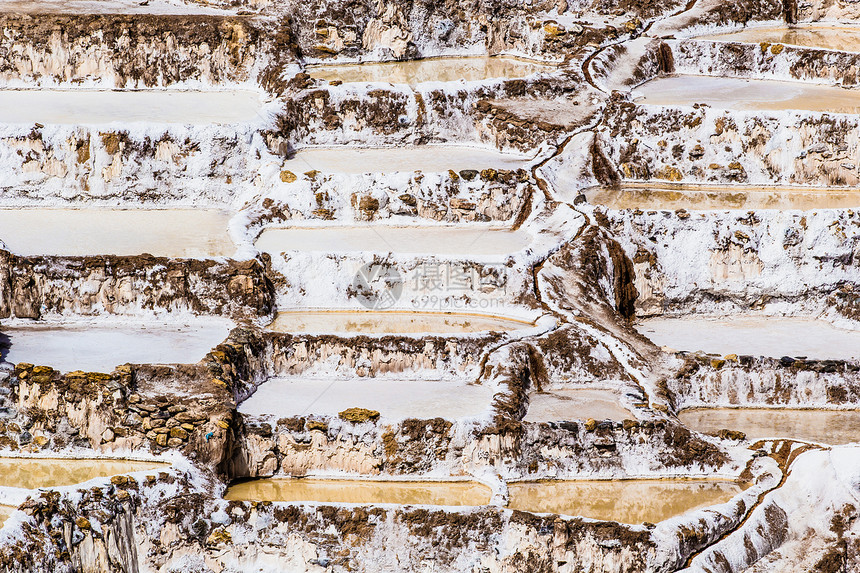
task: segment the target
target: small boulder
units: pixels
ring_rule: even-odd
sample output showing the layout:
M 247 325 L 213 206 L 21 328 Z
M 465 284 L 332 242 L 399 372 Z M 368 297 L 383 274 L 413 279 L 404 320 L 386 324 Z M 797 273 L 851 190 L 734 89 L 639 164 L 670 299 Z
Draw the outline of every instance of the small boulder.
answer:
M 375 421 L 379 418 L 380 414 L 378 411 L 362 408 L 349 408 L 339 413 L 339 417 L 344 420 L 353 423 L 361 423 L 369 421 Z

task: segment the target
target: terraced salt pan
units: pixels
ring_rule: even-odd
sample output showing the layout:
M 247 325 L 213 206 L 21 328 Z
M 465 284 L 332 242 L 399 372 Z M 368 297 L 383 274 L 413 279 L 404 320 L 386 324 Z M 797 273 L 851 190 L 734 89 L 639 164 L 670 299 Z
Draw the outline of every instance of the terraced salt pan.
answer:
M 440 417 L 450 420 L 479 416 L 488 411 L 493 397 L 493 392 L 489 387 L 462 382 L 434 381 L 395 381 L 380 379 L 360 379 L 342 380 L 275 378 L 262 384 L 253 395 L 242 403 L 239 408 L 240 413 L 252 415 L 277 415 L 283 417 L 314 415 L 336 416 L 340 412 L 352 407 L 366 408 L 378 411 L 383 419 L 399 420 L 408 418 L 429 419 Z
M 484 505 L 489 502 L 491 491 L 484 485 L 471 482 L 447 482 L 338 480 L 302 479 L 279 479 L 275 478 L 249 481 L 230 485 L 224 497 L 229 500 L 373 504 L 397 504 L 451 506 L 471 506 Z
M 491 255 L 506 256 L 522 250 L 531 242 L 531 236 L 524 231 L 493 228 L 470 228 L 446 226 L 420 227 L 398 227 L 378 225 L 352 227 L 340 226 L 273 228 L 265 229 L 254 245 L 259 251 L 275 254 L 291 251 L 326 252 L 374 252 L 381 253 L 445 255 L 473 255 L 484 256 Z
M 588 419 L 617 421 L 634 418 L 630 411 L 620 405 L 617 394 L 611 391 L 590 389 L 559 389 L 538 393 L 534 393 L 529 396 L 529 409 L 523 421 L 530 422 L 563 421 Z
M 213 348 L 225 340 L 232 325 L 228 320 L 196 320 L 181 323 L 117 324 L 106 325 L 95 322 L 66 324 L 24 323 L 0 327 L 0 358 L 15 364 L 23 362 L 49 366 L 64 372 L 79 370 L 111 373 L 116 366 L 127 363 L 153 363 L 158 364 L 197 363 Z
M 688 185 L 656 184 L 624 184 L 619 188 L 592 188 L 584 192 L 590 203 L 603 205 L 612 209 L 673 210 L 682 208 L 692 210 L 744 210 L 755 209 L 802 210 L 860 208 L 860 189 L 783 187 Z
M 324 333 L 403 334 L 429 333 L 438 334 L 457 334 L 493 331 L 502 332 L 530 328 L 534 324 L 526 321 L 492 315 L 460 313 L 394 311 L 288 311 L 279 313 L 268 328 L 277 332 L 292 333 Z
M 132 123 L 167 123 L 191 125 L 212 124 L 232 124 L 246 122 L 260 118 L 262 104 L 258 93 L 250 91 L 109 90 L 0 90 L 0 124 L 60 124 L 83 125 L 121 123 L 125 125 Z
M 77 256 L 107 254 L 122 255 L 135 255 L 146 253 L 157 256 L 206 258 L 232 255 L 236 249 L 227 231 L 230 214 L 221 211 L 201 209 L 141 210 L 90 209 L 0 209 L 0 239 L 13 253 L 25 255 L 46 255 Z
M 633 91 L 636 103 L 654 105 L 690 106 L 696 103 L 704 103 L 716 108 L 738 110 L 798 110 L 840 113 L 860 113 L 860 91 L 829 86 L 769 80 L 753 80 L 700 76 L 672 76 L 651 80 Z
M 656 318 L 644 320 L 635 328 L 658 345 L 680 351 L 701 351 L 723 355 L 731 354 L 776 357 L 788 356 L 815 359 L 860 359 L 860 331 L 850 331 L 837 328 L 825 321 L 812 319 L 757 316 L 746 316 L 726 318 L 711 318 L 695 316 L 677 318 Z
M 332 65 L 308 65 L 307 72 L 312 78 L 327 81 L 340 81 L 346 83 L 364 83 L 379 82 L 414 85 L 427 82 L 475 81 L 490 79 L 522 78 L 537 73 L 554 71 L 557 67 L 548 64 L 502 56 L 475 56 L 471 57 L 455 57 L 433 58 L 406 61 Z
M 0 13 L 51 14 L 156 14 L 160 15 L 171 14 L 187 14 L 228 15 L 232 12 L 203 6 L 197 3 L 165 0 L 149 0 L 145 2 L 137 0 L 0 0 Z
M 738 430 L 744 432 L 749 440 L 769 438 L 787 438 L 836 445 L 860 441 L 860 411 L 829 411 L 817 410 L 704 408 L 681 411 L 678 415 L 679 420 L 690 428 L 704 433 L 715 433 L 722 429 Z
M 72 459 L 0 458 L 0 486 L 33 489 L 74 485 L 100 477 L 108 477 L 140 471 L 163 469 L 169 465 L 160 463 L 114 459 Z
M 447 172 L 451 170 L 457 172 L 468 169 L 480 170 L 488 168 L 514 170 L 525 167 L 529 160 L 527 156 L 465 146 L 428 145 L 424 146 L 408 146 L 393 148 L 369 148 L 363 149 L 343 147 L 339 148 L 308 148 L 297 151 L 292 158 L 284 162 L 284 168 L 298 174 L 314 170 L 326 173 L 343 173 L 348 174 L 410 172 L 418 171 L 427 172 Z
M 655 523 L 697 509 L 725 502 L 743 490 L 734 482 L 703 480 L 614 480 L 610 481 L 550 481 L 513 483 L 509 484 L 509 508 L 538 513 L 552 513 L 634 524 L 646 522 Z
M 785 26 L 767 27 L 753 27 L 734 32 L 701 36 L 697 39 L 730 42 L 784 44 L 805 47 L 854 52 L 860 51 L 860 28 L 847 26 L 833 26 L 817 25 L 800 25 L 789 28 Z

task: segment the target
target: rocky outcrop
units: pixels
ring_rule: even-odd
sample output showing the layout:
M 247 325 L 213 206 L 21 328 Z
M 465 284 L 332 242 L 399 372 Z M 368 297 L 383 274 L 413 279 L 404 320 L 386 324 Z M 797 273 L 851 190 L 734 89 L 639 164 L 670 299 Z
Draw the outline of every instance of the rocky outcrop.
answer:
M 721 183 L 782 184 L 830 186 L 854 186 L 860 181 L 853 158 L 857 156 L 860 127 L 855 117 L 848 115 L 790 111 L 728 111 L 694 102 L 687 106 L 640 106 L 630 102 L 618 101 L 608 107 L 605 118 L 606 127 L 598 130 L 601 148 L 628 180 L 656 180 L 697 183 L 715 182 Z
M 57 86 L 84 85 L 111 88 L 139 88 L 166 87 L 177 84 L 210 86 L 258 81 L 264 82 L 267 64 L 282 66 L 291 61 L 290 42 L 267 30 L 271 26 L 247 17 L 190 15 L 48 14 L 21 15 L 5 14 L 0 19 L 0 27 L 4 32 L 0 41 L 0 83 L 17 86 L 22 85 Z
M 257 260 L 220 262 L 212 260 L 172 259 L 151 256 L 23 257 L 0 251 L 0 317 L 38 318 L 53 315 L 89 315 L 106 314 L 131 315 L 140 313 L 187 312 L 213 314 L 237 318 L 266 316 L 274 309 L 272 285 L 264 274 L 263 265 Z
M 718 73 L 722 76 L 764 79 L 808 81 L 854 87 L 858 82 L 858 68 L 860 64 L 860 54 L 770 43 L 748 44 L 694 40 L 670 41 L 666 44 L 671 46 L 675 56 L 677 73 L 697 75 L 713 75 Z
M 551 97 L 571 90 L 570 79 L 558 72 L 521 79 L 491 79 L 481 83 L 455 84 L 445 88 L 432 84 L 413 88 L 405 85 L 381 87 L 379 83 L 318 86 L 301 73 L 302 81 L 293 80 L 294 89 L 287 96 L 283 114 L 279 116 L 277 130 L 267 136 L 273 140 L 282 139 L 304 145 L 328 145 L 360 142 L 364 146 L 371 145 L 416 144 L 438 142 L 475 141 L 478 131 L 475 103 L 488 99 L 502 99 L 529 96 Z
M 170 366 L 123 365 L 111 374 L 75 371 L 63 375 L 49 367 L 20 363 L 2 384 L 8 391 L 7 405 L 1 424 L 0 446 L 28 453 L 65 451 L 69 448 L 84 448 L 103 453 L 132 452 L 162 453 L 168 450 L 177 450 L 200 463 L 216 467 L 231 455 L 233 437 L 232 400 L 224 382 L 212 376 L 209 370 L 200 365 Z
M 0 127 L 0 160 L 4 166 L 0 181 L 7 204 L 56 202 L 60 199 L 73 203 L 108 204 L 127 203 L 144 204 L 223 205 L 226 197 L 231 196 L 230 186 L 253 182 L 256 167 L 257 127 L 248 122 L 235 125 L 208 125 L 155 124 L 143 129 L 110 130 L 72 125 L 29 126 L 7 124 Z
M 683 364 L 676 377 L 667 380 L 672 406 L 677 409 L 701 407 L 779 407 L 812 408 L 856 407 L 860 402 L 860 365 L 853 361 L 811 360 L 786 357 L 778 359 L 741 356 L 728 360 L 685 355 Z
M 782 212 L 774 210 L 751 212 L 701 212 L 692 217 L 685 212 L 634 211 L 608 211 L 613 236 L 617 237 L 625 252 L 633 259 L 636 285 L 649 296 L 637 301 L 637 314 L 651 315 L 669 311 L 683 311 L 696 304 L 700 313 L 722 309 L 760 309 L 780 301 L 792 302 L 795 312 L 819 312 L 831 307 L 842 309 L 845 316 L 852 316 L 852 286 L 858 283 L 856 259 L 860 247 L 856 212 L 827 210 L 804 212 Z
M 278 181 L 246 211 L 251 231 L 267 225 L 306 219 L 357 221 L 379 221 L 397 217 L 405 217 L 450 223 L 465 222 L 513 221 L 521 211 L 533 192 L 526 170 L 495 170 L 479 163 L 471 169 L 441 173 L 402 173 L 397 176 L 391 173 L 366 175 L 324 174 L 314 171 L 298 174 L 286 170 L 280 172 Z

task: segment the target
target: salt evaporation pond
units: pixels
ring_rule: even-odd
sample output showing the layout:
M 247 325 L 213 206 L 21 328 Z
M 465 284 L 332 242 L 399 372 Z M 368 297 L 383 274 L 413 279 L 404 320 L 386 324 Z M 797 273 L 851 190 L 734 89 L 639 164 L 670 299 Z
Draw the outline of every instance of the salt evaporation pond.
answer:
M 726 42 L 783 44 L 806 47 L 853 52 L 860 51 L 860 27 L 815 25 L 794 25 L 790 28 L 785 26 L 763 27 L 749 27 L 739 31 L 717 34 L 711 34 L 699 37 L 696 39 Z
M 491 492 L 485 485 L 472 482 L 373 481 L 359 480 L 285 479 L 274 478 L 241 482 L 230 486 L 225 495 L 227 500 L 248 501 L 298 502 L 373 504 L 395 504 L 453 506 L 479 506 L 489 503 Z
M 33 489 L 75 485 L 92 479 L 168 467 L 170 464 L 116 459 L 70 459 L 32 458 L 0 458 L 0 486 Z
M 79 370 L 111 373 L 116 366 L 127 363 L 150 364 L 197 363 L 213 348 L 226 339 L 232 325 L 229 321 L 196 319 L 192 322 L 113 325 L 93 323 L 52 324 L 38 323 L 0 327 L 0 355 L 5 361 L 17 364 L 23 362 L 49 366 L 64 372 Z
M 678 351 L 703 352 L 721 355 L 730 354 L 775 357 L 789 356 L 823 360 L 855 359 L 860 357 L 860 332 L 840 329 L 825 321 L 816 319 L 758 316 L 744 316 L 721 318 L 687 316 L 678 318 L 655 318 L 643 320 L 635 327 L 640 333 L 649 338 L 657 345 Z
M 339 173 L 352 174 L 406 172 L 442 172 L 468 170 L 482 170 L 487 168 L 513 170 L 525 167 L 530 158 L 523 155 L 499 152 L 494 150 L 463 146 L 437 145 L 405 146 L 394 148 L 353 148 L 344 146 L 336 148 L 307 148 L 296 151 L 294 155 L 284 163 L 283 168 L 296 173 L 302 173 L 315 170 L 325 173 Z
M 286 311 L 279 313 L 268 328 L 276 332 L 291 333 L 352 333 L 375 334 L 459 334 L 491 331 L 500 332 L 522 329 L 534 326 L 531 322 L 498 316 L 481 314 L 403 311 Z
M 446 226 L 422 227 L 397 227 L 381 225 L 369 225 L 358 227 L 346 227 L 342 226 L 271 228 L 264 230 L 254 245 L 259 251 L 275 254 L 290 251 L 323 252 L 367 252 L 409 254 L 428 254 L 440 256 L 463 255 L 488 256 L 506 256 L 522 250 L 532 241 L 530 235 L 524 231 L 493 228 L 470 228 Z
M 8 90 L 0 90 L 0 124 L 68 124 L 79 125 L 121 123 L 125 126 L 134 122 L 192 124 L 231 124 L 250 121 L 260 117 L 261 101 L 258 93 L 250 91 L 209 91 L 147 90 L 91 90 L 87 89 L 53 90 Z
M 618 188 L 600 187 L 584 190 L 589 203 L 602 205 L 612 209 L 673 210 L 682 208 L 692 210 L 750 210 L 755 209 L 802 210 L 860 208 L 860 189 L 781 187 L 749 186 L 688 185 L 658 184 L 625 184 Z
M 150 0 L 143 2 L 139 0 L 37 0 L 0 0 L 0 12 L 15 13 L 40 14 L 152 14 L 164 15 L 168 14 L 231 15 L 231 12 L 208 7 L 197 4 L 172 3 L 168 0 Z
M 494 392 L 487 386 L 467 383 L 463 381 L 411 381 L 380 379 L 332 380 L 328 379 L 274 378 L 261 385 L 254 394 L 240 405 L 239 412 L 250 415 L 276 415 L 280 417 L 302 416 L 307 414 L 333 416 L 351 407 L 367 408 L 378 411 L 383 419 L 401 420 L 410 418 L 429 419 L 440 417 L 450 420 L 461 418 L 480 416 L 489 410 Z
M 806 83 L 769 80 L 680 75 L 659 78 L 649 81 L 634 90 L 635 101 L 640 104 L 657 105 L 690 106 L 696 103 L 704 103 L 716 108 L 753 111 L 766 110 L 798 110 L 854 114 L 860 113 L 860 91 Z
M 559 481 L 520 482 L 508 484 L 510 497 L 508 506 L 513 509 L 537 513 L 553 513 L 562 515 L 579 516 L 630 524 L 655 523 L 697 509 L 726 502 L 743 490 L 736 482 L 706 480 L 656 479 L 652 480 Z
M 524 421 L 529 422 L 541 422 L 591 419 L 600 420 L 612 420 L 616 421 L 635 418 L 629 411 L 620 405 L 618 395 L 612 391 L 591 389 L 555 389 L 544 392 L 529 394 L 529 406 Z
M 0 239 L 12 253 L 24 255 L 83 256 L 88 255 L 136 255 L 147 253 L 155 256 L 204 258 L 233 255 L 235 247 L 228 233 L 229 213 L 216 210 L 197 209 L 139 210 L 92 209 L 0 209 Z
M 346 83 L 365 83 L 378 82 L 413 85 L 428 82 L 476 81 L 490 79 L 523 78 L 536 73 L 555 71 L 555 65 L 503 56 L 472 56 L 470 57 L 449 57 L 387 62 L 367 62 L 359 64 L 319 65 L 308 66 L 306 71 L 312 78 L 327 81 L 340 81 Z
M 850 443 L 860 441 L 860 411 L 838 411 L 787 409 L 710 408 L 684 410 L 678 414 L 679 420 L 689 428 L 706 433 L 716 433 L 723 429 L 739 430 L 745 433 L 748 439 L 753 441 L 766 438 L 786 438 L 835 445 Z

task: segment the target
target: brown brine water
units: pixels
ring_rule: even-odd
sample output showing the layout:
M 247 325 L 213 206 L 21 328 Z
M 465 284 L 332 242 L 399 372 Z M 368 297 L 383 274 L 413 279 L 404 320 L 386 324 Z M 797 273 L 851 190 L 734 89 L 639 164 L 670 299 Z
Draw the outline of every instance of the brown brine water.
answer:
M 484 505 L 489 502 L 491 491 L 487 486 L 472 482 L 448 482 L 340 480 L 304 479 L 276 479 L 246 481 L 229 486 L 225 498 L 231 500 L 336 503 L 433 505 L 448 506 L 471 506 Z
M 740 210 L 759 209 L 804 210 L 853 208 L 860 207 L 860 189 L 745 186 L 687 185 L 657 184 L 632 184 L 614 188 L 594 188 L 586 190 L 585 194 L 590 203 L 615 209 L 668 210 L 684 209 L 695 210 Z
M 743 490 L 736 482 L 703 480 L 656 480 L 561 481 L 544 481 L 515 483 L 509 484 L 509 508 L 538 513 L 551 513 L 585 517 L 631 524 L 646 522 L 655 523 L 697 509 L 725 502 Z
M 328 81 L 340 81 L 345 83 L 364 82 L 379 82 L 414 85 L 426 82 L 473 81 L 490 79 L 515 78 L 525 77 L 536 73 L 553 71 L 557 68 L 550 64 L 502 56 L 471 56 L 467 57 L 447 57 L 387 62 L 369 62 L 358 64 L 326 65 L 316 65 L 308 66 L 307 71 L 312 78 Z
M 140 471 L 164 469 L 170 465 L 155 462 L 103 459 L 0 458 L 0 485 L 28 489 L 46 488 L 75 485 L 99 477 L 108 477 Z
M 741 31 L 719 34 L 712 34 L 699 37 L 698 39 L 728 42 L 783 44 L 806 47 L 855 52 L 860 51 L 860 28 L 845 26 L 806 25 L 789 27 L 785 26 L 747 28 Z
M 835 445 L 850 443 L 860 441 L 860 410 L 843 411 L 785 409 L 710 408 L 684 410 L 678 414 L 679 420 L 686 426 L 694 430 L 707 433 L 715 433 L 722 429 L 742 431 L 751 441 L 766 438 L 786 438 Z

